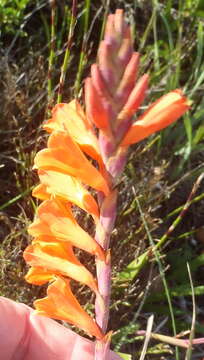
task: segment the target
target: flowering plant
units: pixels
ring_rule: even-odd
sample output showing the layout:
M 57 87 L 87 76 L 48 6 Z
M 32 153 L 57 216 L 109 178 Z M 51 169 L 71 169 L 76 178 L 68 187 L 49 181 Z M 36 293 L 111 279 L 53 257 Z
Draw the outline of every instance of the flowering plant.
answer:
M 50 133 L 46 149 L 39 151 L 34 161 L 41 183 L 33 190 L 33 195 L 43 201 L 37 211 L 37 216 L 28 230 L 33 237 L 32 244 L 27 247 L 24 253 L 25 260 L 31 266 L 25 278 L 28 282 L 38 285 L 49 283 L 46 298 L 35 300 L 34 305 L 38 314 L 65 321 L 82 329 L 88 334 L 96 338 L 95 359 L 100 360 L 108 358 L 112 331 L 107 332 L 111 285 L 111 261 L 110 238 L 114 226 L 117 213 L 117 183 L 127 161 L 129 146 L 168 126 L 175 121 L 189 109 L 189 102 L 179 89 L 170 92 L 149 106 L 147 110 L 136 119 L 135 115 L 143 101 L 148 87 L 148 74 L 142 75 L 138 81 L 139 54 L 134 52 L 130 29 L 124 19 L 123 11 L 119 9 L 114 13 L 108 16 L 104 38 L 99 47 L 97 63 L 91 66 L 91 75 L 85 80 L 85 112 L 77 100 L 72 100 L 69 104 L 63 103 L 57 104 L 52 111 L 52 117 L 44 124 L 44 129 Z M 95 294 L 95 320 L 81 306 L 71 290 L 70 283 L 71 279 L 88 286 Z M 72 209 L 74 204 L 92 217 L 95 228 L 94 238 L 78 224 Z M 89 253 L 95 257 L 96 267 L 96 279 L 78 259 L 74 252 L 73 247 Z M 91 189 L 95 190 L 96 198 Z

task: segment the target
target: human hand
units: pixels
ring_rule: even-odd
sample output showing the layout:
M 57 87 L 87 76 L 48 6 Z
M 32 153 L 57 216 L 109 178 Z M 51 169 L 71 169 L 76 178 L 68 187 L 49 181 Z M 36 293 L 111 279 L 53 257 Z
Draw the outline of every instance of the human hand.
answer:
M 78 335 L 72 331 L 64 327 L 55 321 L 44 317 L 33 314 L 33 310 L 24 304 L 20 304 L 0 296 L 0 350 L 1 348 L 0 356 L 1 360 L 84 360 L 94 360 L 94 343 Z M 119 356 L 111 351 L 109 360 L 120 360 Z

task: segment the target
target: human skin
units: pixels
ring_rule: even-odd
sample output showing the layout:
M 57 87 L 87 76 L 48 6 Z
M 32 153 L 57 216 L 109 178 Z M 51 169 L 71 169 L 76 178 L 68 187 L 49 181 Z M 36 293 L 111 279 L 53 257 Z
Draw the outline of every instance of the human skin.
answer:
M 51 319 L 33 314 L 33 310 L 24 304 L 18 303 L 3 297 L 0 297 L 0 354 L 1 360 L 45 360 L 94 360 L 94 343 L 76 334 L 72 331 L 59 324 L 55 321 Z M 118 360 L 122 359 L 118 355 L 111 351 L 109 360 Z

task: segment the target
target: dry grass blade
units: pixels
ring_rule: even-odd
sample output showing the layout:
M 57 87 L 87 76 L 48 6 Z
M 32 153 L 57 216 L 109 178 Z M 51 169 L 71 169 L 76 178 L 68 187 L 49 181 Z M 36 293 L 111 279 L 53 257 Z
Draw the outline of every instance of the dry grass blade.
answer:
M 154 317 L 155 316 L 151 315 L 148 320 L 146 334 L 144 343 L 143 347 L 139 360 L 144 360 L 145 358 L 145 357 L 147 350 L 149 342 L 151 338 L 151 333 L 153 325 Z
M 191 274 L 191 272 L 189 264 L 187 262 L 187 268 L 190 282 L 192 293 L 192 302 L 193 308 L 192 321 L 190 333 L 189 340 L 189 345 L 186 353 L 185 360 L 191 360 L 192 353 L 192 349 L 193 341 L 195 333 L 196 313 L 196 309 L 195 296 L 193 282 Z

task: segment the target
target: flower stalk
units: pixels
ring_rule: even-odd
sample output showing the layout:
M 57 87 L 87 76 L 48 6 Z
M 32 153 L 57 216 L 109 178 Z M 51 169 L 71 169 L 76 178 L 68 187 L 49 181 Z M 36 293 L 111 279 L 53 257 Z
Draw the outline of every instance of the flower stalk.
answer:
M 126 163 L 129 146 L 166 127 L 176 120 L 189 109 L 189 102 L 178 89 L 165 95 L 150 106 L 145 113 L 136 120 L 134 116 L 144 99 L 148 85 L 148 75 L 144 74 L 138 81 L 139 54 L 134 52 L 130 29 L 124 19 L 123 10 L 118 9 L 114 14 L 108 15 L 104 38 L 99 47 L 97 63 L 91 66 L 91 75 L 85 80 L 85 113 L 77 100 L 72 100 L 69 104 L 59 103 L 53 109 L 52 116 L 43 127 L 50 134 L 46 148 L 37 153 L 34 162 L 34 167 L 38 172 L 40 183 L 33 191 L 33 195 L 43 201 L 39 207 L 35 218 L 28 231 L 33 237 L 32 244 L 27 247 L 24 253 L 25 260 L 31 267 L 26 276 L 28 282 L 38 285 L 48 283 L 47 297 L 35 301 L 34 305 L 38 314 L 66 321 L 84 330 L 87 334 L 96 338 L 95 353 L 95 360 L 108 360 L 109 356 L 112 331 L 108 331 L 109 310 L 111 289 L 111 258 L 110 239 L 117 214 L 117 183 Z M 95 319 L 85 312 L 71 290 L 71 280 L 79 282 L 89 287 L 95 294 Z M 73 205 L 91 215 L 95 229 L 95 237 L 93 237 L 78 224 L 73 211 Z M 78 259 L 74 252 L 73 246 L 94 256 L 96 265 L 96 279 Z M 89 187 L 97 193 L 97 199 L 93 196 Z M 61 100 L 61 91 L 57 99 Z
M 110 194 L 100 197 L 100 216 L 99 223 L 96 228 L 96 240 L 107 253 L 105 260 L 96 260 L 97 277 L 99 292 L 103 300 L 103 305 L 96 295 L 95 311 L 96 315 L 96 321 L 104 333 L 107 331 L 111 286 L 111 265 L 110 238 L 115 222 L 117 211 L 116 207 L 117 199 L 117 191 L 114 189 L 126 163 L 128 147 L 131 141 L 132 131 L 135 143 L 135 136 L 141 136 L 133 129 L 133 116 L 143 101 L 145 96 L 148 84 L 148 75 L 145 74 L 136 82 L 138 74 L 139 60 L 139 54 L 133 51 L 132 41 L 130 29 L 124 20 L 123 11 L 118 9 L 115 14 L 109 15 L 107 20 L 104 39 L 101 43 L 99 47 L 97 64 L 92 65 L 91 72 L 91 77 L 86 80 L 85 89 L 85 93 L 86 113 L 88 118 L 99 130 L 99 144 L 100 150 L 109 182 Z M 106 342 L 98 340 L 95 349 L 95 360 L 103 360 L 108 359 L 109 340 Z M 180 103 L 175 105 L 175 112 L 182 113 L 183 109 Z M 152 111 L 159 117 L 159 110 L 155 105 Z M 179 98 L 181 93 L 179 92 L 174 95 L 175 99 Z M 156 126 L 161 127 L 160 121 L 155 121 Z M 148 132 L 152 133 L 152 127 L 150 127 Z M 144 129 L 144 134 L 147 134 L 148 130 Z M 168 124 L 168 118 L 163 125 Z M 169 109 L 171 115 L 172 109 Z

